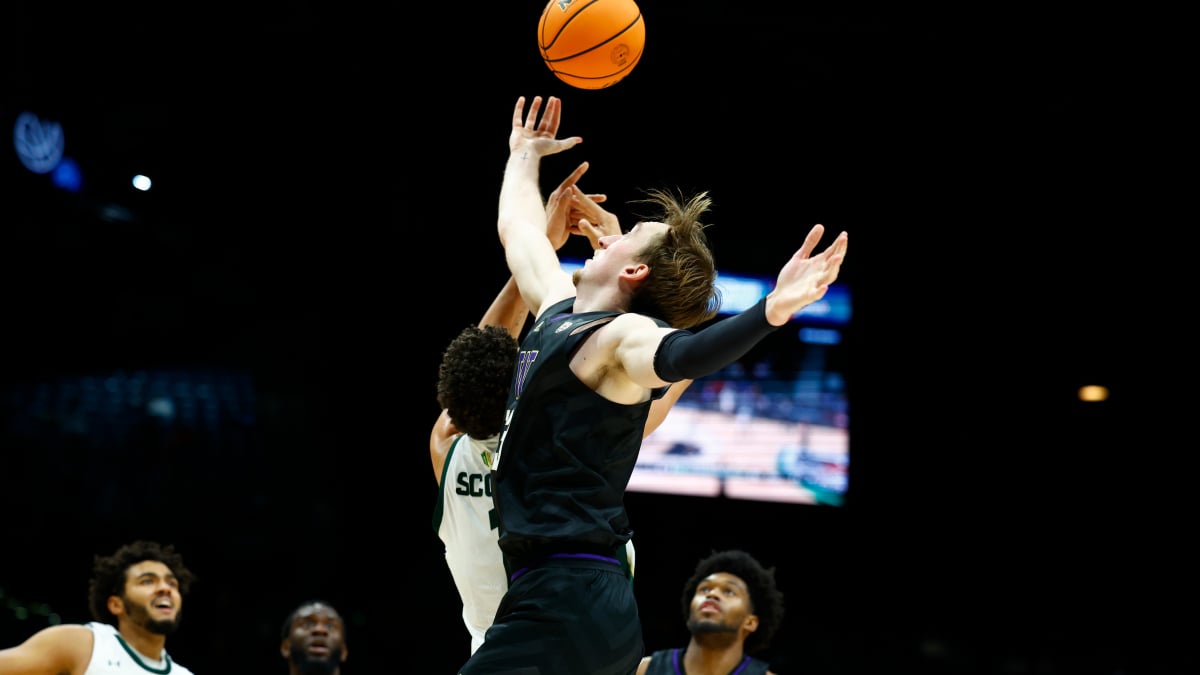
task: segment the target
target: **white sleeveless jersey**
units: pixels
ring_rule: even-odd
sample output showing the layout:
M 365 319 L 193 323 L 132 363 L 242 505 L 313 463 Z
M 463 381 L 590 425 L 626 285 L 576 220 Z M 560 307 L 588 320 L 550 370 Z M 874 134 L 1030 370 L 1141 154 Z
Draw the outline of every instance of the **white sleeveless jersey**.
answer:
M 463 605 L 463 621 L 471 636 L 471 653 L 475 652 L 482 643 L 508 585 L 498 539 L 491 486 L 491 470 L 489 464 L 498 444 L 498 435 L 481 441 L 462 434 L 454 441 L 445 460 L 433 524 L 435 530 L 445 546 L 445 558 Z
M 501 600 L 508 587 L 495 516 L 491 485 L 491 467 L 498 443 L 498 435 L 481 441 L 462 433 L 453 443 L 446 456 L 432 525 L 444 544 L 446 561 L 463 604 L 463 621 L 470 634 L 472 655 L 483 643 L 485 633 L 492 623 Z M 629 576 L 633 576 L 635 550 L 630 540 L 626 545 L 623 566 Z
M 172 661 L 164 649 L 161 656 L 162 666 L 155 666 L 147 663 L 147 659 L 139 654 L 122 639 L 114 626 L 101 622 L 90 622 L 85 625 L 93 631 L 93 646 L 90 661 L 83 675 L 144 675 L 148 674 L 161 675 L 193 675 L 190 670 Z

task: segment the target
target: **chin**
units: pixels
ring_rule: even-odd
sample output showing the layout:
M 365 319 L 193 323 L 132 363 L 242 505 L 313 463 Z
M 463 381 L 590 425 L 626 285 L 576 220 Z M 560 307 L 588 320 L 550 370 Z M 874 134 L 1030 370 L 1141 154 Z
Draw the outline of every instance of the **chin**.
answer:
M 178 618 L 171 620 L 157 620 L 147 622 L 145 627 L 149 632 L 164 635 L 172 635 L 178 629 Z

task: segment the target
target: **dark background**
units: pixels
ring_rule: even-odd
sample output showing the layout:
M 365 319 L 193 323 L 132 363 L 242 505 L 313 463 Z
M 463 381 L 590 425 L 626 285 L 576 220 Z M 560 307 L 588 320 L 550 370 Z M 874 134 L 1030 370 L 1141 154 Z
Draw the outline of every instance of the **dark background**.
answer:
M 4 10 L 3 128 L 23 109 L 62 122 L 86 186 L 71 196 L 3 154 L 0 194 L 4 420 L 0 469 L 6 530 L 0 545 L 0 646 L 14 645 L 56 616 L 83 622 L 91 558 L 139 536 L 176 543 L 199 578 L 170 654 L 197 673 L 286 672 L 276 649 L 279 624 L 298 601 L 324 596 L 350 620 L 347 673 L 453 672 L 468 652 L 458 601 L 431 524 L 435 488 L 426 456 L 439 351 L 463 326 L 476 321 L 506 276 L 493 219 L 515 97 L 553 94 L 564 98 L 563 132 L 586 142 L 544 163 L 547 190 L 580 160 L 591 161 L 584 190 L 607 193 L 617 215 L 643 186 L 707 189 L 715 200 L 711 234 L 719 266 L 736 273 L 773 275 L 815 222 L 852 235 L 841 281 L 850 287 L 851 487 L 843 508 L 628 494 L 639 557 L 637 588 L 649 650 L 684 644 L 678 594 L 697 559 L 714 548 L 743 547 L 777 568 L 788 616 L 769 655 L 776 673 L 1176 673 L 1198 665 L 1187 645 L 1193 535 L 1180 516 L 1187 492 L 1167 393 L 1183 383 L 1160 335 L 1175 333 L 1156 302 L 1173 290 L 1161 260 L 1182 217 L 1157 217 L 1176 181 L 1158 179 L 1159 154 L 1178 144 L 1166 127 L 1176 93 L 1152 83 L 1176 45 L 1167 20 L 1040 10 L 1034 15 L 888 8 L 645 1 L 646 55 L 624 82 L 600 92 L 567 88 L 542 64 L 533 39 L 542 3 L 308 3 L 171 7 L 139 3 L 69 9 L 22 1 Z M 141 372 L 249 388 L 252 404 L 224 400 L 216 427 L 171 427 L 94 415 L 86 422 L 37 412 L 37 393 Z M 1108 385 L 1111 399 L 1087 406 L 1075 398 L 1079 385 Z M 126 187 L 132 170 L 150 172 L 156 187 L 144 195 Z

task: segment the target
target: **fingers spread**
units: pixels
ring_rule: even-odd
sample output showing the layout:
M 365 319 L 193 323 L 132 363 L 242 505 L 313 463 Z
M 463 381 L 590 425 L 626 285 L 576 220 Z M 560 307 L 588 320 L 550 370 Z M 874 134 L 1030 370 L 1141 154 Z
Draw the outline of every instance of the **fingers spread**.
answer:
M 542 98 L 539 96 L 535 96 L 532 101 L 528 114 L 525 120 L 524 126 L 528 129 L 533 129 L 535 128 L 542 102 Z
M 525 98 L 522 96 L 517 99 L 514 111 L 513 120 L 513 126 L 521 126 L 523 123 L 523 114 L 525 102 Z

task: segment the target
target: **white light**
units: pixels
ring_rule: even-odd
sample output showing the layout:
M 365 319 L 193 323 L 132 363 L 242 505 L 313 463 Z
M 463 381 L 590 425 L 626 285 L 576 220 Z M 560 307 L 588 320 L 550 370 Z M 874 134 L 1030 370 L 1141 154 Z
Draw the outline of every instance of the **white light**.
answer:
M 150 178 L 141 174 L 133 176 L 132 184 L 135 189 L 142 191 L 148 191 L 151 187 L 151 182 Z

